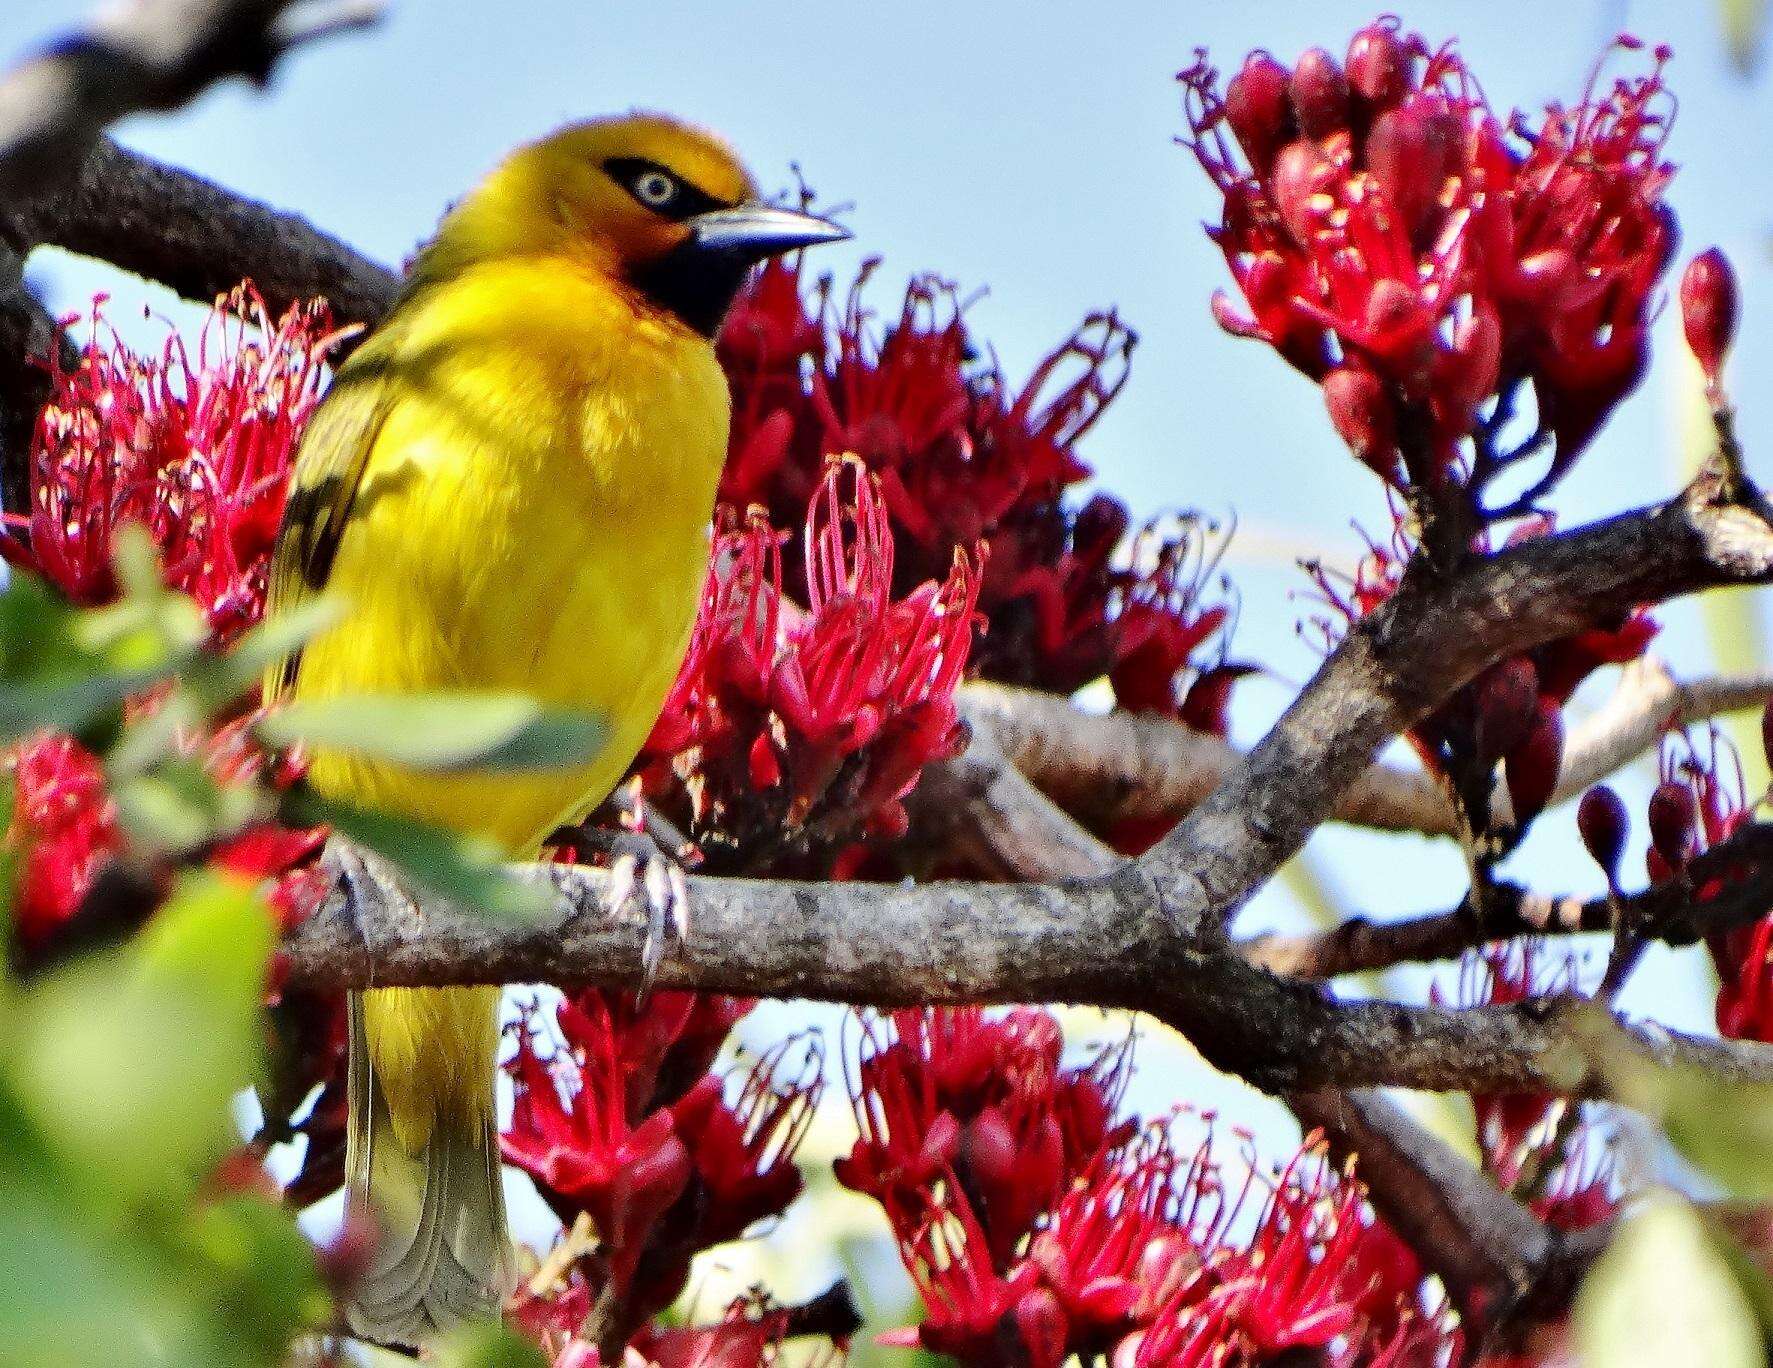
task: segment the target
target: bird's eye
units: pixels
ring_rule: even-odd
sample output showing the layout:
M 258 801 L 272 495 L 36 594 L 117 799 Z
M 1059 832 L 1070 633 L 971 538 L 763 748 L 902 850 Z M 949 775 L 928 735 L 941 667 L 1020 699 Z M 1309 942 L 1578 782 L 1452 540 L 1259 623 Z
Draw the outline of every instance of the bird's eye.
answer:
M 629 187 L 634 196 L 645 206 L 656 211 L 668 208 L 679 193 L 679 184 L 669 173 L 655 168 L 643 169 L 630 180 Z

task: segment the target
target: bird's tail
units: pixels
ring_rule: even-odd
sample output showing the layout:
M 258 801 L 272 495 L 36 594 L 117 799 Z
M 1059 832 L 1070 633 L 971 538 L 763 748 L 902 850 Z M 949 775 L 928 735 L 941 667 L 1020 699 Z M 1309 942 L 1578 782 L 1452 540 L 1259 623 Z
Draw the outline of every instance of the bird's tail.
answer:
M 347 1133 L 347 1201 L 368 1209 L 380 1232 L 371 1265 L 354 1289 L 346 1314 L 353 1333 L 375 1342 L 417 1346 L 464 1322 L 496 1318 L 513 1280 L 493 1104 L 498 990 L 389 990 L 349 994 L 349 1121 Z

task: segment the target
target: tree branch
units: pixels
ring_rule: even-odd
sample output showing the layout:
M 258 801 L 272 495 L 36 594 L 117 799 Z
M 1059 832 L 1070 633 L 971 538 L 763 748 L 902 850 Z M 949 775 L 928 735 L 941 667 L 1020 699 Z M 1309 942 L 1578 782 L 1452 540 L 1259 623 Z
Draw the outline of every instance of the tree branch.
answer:
M 1604 932 L 1614 927 L 1615 904 L 1608 898 L 1547 897 L 1504 882 L 1490 888 L 1481 914 L 1466 903 L 1444 912 L 1381 923 L 1357 915 L 1331 930 L 1295 935 L 1268 932 L 1240 943 L 1243 954 L 1251 962 L 1279 974 L 1320 979 L 1387 968 L 1397 964 L 1452 958 L 1489 942 L 1528 935 Z M 1675 945 L 1690 944 L 1703 934 L 1753 922 L 1773 909 L 1773 825 L 1757 822 L 1695 858 L 1682 877 L 1621 898 L 1618 904 L 1641 934 Z M 1693 888 L 1727 872 L 1731 880 L 1715 895 L 1702 902 L 1693 900 Z
M 974 722 L 990 721 L 1005 756 L 1045 794 L 1095 830 L 1123 820 L 1180 819 L 1200 803 L 1239 763 L 1243 755 L 1227 742 L 1163 717 L 1127 713 L 1091 714 L 1054 695 L 978 681 L 960 692 L 962 712 Z M 1571 799 L 1654 747 L 1666 730 L 1773 701 L 1773 673 L 1676 680 L 1659 659 L 1648 657 L 1625 667 L 1611 696 L 1571 731 L 1552 804 Z M 1456 834 L 1452 809 L 1440 784 L 1426 772 L 1380 764 L 1369 768 L 1339 800 L 1334 819 L 1379 830 L 1446 836 Z M 1493 801 L 1498 814 L 1509 814 L 1506 787 L 1499 784 Z
M 1570 1234 L 1551 1229 L 1378 1091 L 1318 1091 L 1290 1096 L 1289 1103 L 1304 1124 L 1325 1130 L 1338 1157 L 1357 1156 L 1359 1174 L 1377 1211 L 1443 1282 L 1461 1313 L 1469 1338 L 1479 1344 L 1506 1322 L 1534 1323 L 1561 1318 L 1584 1274 L 1604 1247 L 1610 1227 Z
M 177 108 L 213 83 L 236 75 L 263 83 L 278 57 L 301 41 L 369 20 L 361 11 L 352 25 L 343 25 L 335 7 L 317 22 L 304 21 L 302 7 L 291 9 L 290 0 L 138 0 L 132 5 L 110 7 L 83 29 L 45 47 L 0 79 L 0 201 L 14 205 L 52 190 L 80 166 L 108 123 L 134 112 Z
M 100 137 L 73 177 L 55 192 L 17 206 L 0 207 L 0 234 L 21 252 L 46 244 L 107 262 L 164 285 L 187 298 L 207 302 L 249 278 L 275 313 L 310 298 L 325 297 L 337 322 L 373 325 L 388 310 L 399 287 L 399 275 L 295 215 L 241 196 L 192 173 L 166 165 Z

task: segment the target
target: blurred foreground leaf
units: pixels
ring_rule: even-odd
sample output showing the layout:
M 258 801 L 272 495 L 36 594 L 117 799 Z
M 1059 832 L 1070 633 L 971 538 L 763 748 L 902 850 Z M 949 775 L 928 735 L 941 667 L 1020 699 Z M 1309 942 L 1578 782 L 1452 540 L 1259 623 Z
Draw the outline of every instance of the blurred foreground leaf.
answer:
M 585 764 L 602 750 L 608 729 L 594 717 L 547 708 L 526 694 L 463 692 L 374 696 L 349 696 L 291 703 L 269 714 L 258 725 L 258 733 L 273 745 L 285 747 L 298 743 L 333 747 L 373 759 L 424 770 L 512 770 L 562 768 Z
M 1658 1123 L 1681 1155 L 1734 1196 L 1756 1200 L 1773 1199 L 1773 1085 L 1725 1081 L 1701 1069 L 1664 1066 L 1647 1059 L 1621 1036 L 1618 1028 L 1601 1012 L 1584 1020 L 1579 1031 L 1592 1064 L 1602 1072 L 1614 1097 Z
M 1572 1322 L 1579 1363 L 1585 1368 L 1759 1368 L 1765 1361 L 1754 1311 L 1708 1229 L 1690 1205 L 1671 1195 L 1658 1195 L 1629 1216 L 1583 1286 L 1573 1307 Z
M 328 800 L 305 790 L 290 795 L 287 815 L 299 825 L 325 825 L 391 861 L 416 890 L 428 892 L 466 911 L 508 919 L 536 919 L 545 915 L 553 903 L 546 889 L 518 880 L 506 868 L 499 850 L 489 842 L 477 841 L 401 817 Z
M 486 1324 L 468 1327 L 453 1334 L 434 1351 L 439 1368 L 546 1368 L 546 1361 L 536 1346 L 512 1331 L 497 1325 Z

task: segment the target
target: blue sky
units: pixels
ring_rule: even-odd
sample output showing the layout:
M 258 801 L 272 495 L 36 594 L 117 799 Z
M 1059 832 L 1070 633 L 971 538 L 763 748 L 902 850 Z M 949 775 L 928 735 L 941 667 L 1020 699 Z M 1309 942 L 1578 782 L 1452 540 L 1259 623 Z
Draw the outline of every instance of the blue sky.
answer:
M 1385 516 L 1377 485 L 1338 445 L 1312 390 L 1261 347 L 1222 336 L 1206 312 L 1224 269 L 1199 227 L 1215 209 L 1205 181 L 1173 138 L 1182 125 L 1174 74 L 1202 44 L 1227 68 L 1256 45 L 1289 60 L 1314 42 L 1338 51 L 1373 11 L 1367 4 L 1206 0 L 1085 5 L 1002 0 L 881 5 L 774 3 L 403 0 L 380 28 L 296 54 L 264 94 L 231 86 L 176 117 L 131 120 L 121 131 L 128 143 L 308 216 L 378 257 L 396 263 L 431 228 L 441 208 L 509 147 L 572 117 L 635 106 L 666 108 L 722 128 L 744 152 L 765 185 L 789 185 L 796 164 L 826 202 L 851 202 L 855 242 L 820 256 L 842 278 L 864 254 L 885 257 L 884 286 L 925 268 L 988 292 L 971 314 L 1015 379 L 1092 308 L 1115 304 L 1143 335 L 1129 388 L 1085 447 L 1102 480 L 1145 514 L 1181 504 L 1239 516 L 1245 536 L 1231 563 L 1244 599 L 1238 652 L 1274 671 L 1246 688 L 1236 718 L 1241 735 L 1257 735 L 1316 659 L 1294 634 L 1301 578 L 1288 561 L 1303 550 L 1347 563 L 1358 548 L 1349 521 L 1380 528 Z M 1773 263 L 1763 149 L 1773 144 L 1773 88 L 1730 73 L 1711 4 L 1437 2 L 1404 14 L 1436 41 L 1455 33 L 1498 107 L 1576 97 L 1598 50 L 1621 27 L 1676 47 L 1671 79 L 1683 103 L 1670 154 L 1683 166 L 1672 191 L 1688 251 L 1721 242 L 1744 274 L 1748 319 L 1734 374 L 1756 376 L 1773 367 L 1773 336 L 1763 309 Z M 1676 346 L 1672 309 L 1662 318 L 1657 371 L 1567 482 L 1556 504 L 1570 522 L 1653 499 L 1676 487 L 1681 418 L 1694 382 Z M 1316 848 L 1319 871 L 1353 909 L 1383 913 L 1436 909 L 1457 900 L 1461 866 L 1453 850 L 1414 840 L 1329 832 Z M 1709 1003 L 1692 953 L 1676 966 L 1661 958 L 1640 975 L 1628 1004 L 1693 1027 L 1709 1024 Z M 1549 889 L 1596 889 L 1567 815 L 1549 817 L 1517 865 Z M 88 0 L 19 0 L 0 9 L 0 56 L 79 19 Z M 35 268 L 58 307 L 75 308 L 99 286 L 134 304 L 146 292 L 87 266 L 40 257 Z M 1744 382 L 1742 426 L 1752 470 L 1769 473 L 1773 407 Z M 1663 645 L 1684 668 L 1705 669 L 1711 653 L 1693 611 L 1671 610 Z M 1249 925 L 1293 919 L 1290 896 L 1273 889 L 1252 910 Z M 1144 1071 L 1155 1100 L 1184 1086 L 1169 1068 Z M 873 296 L 883 310 L 897 304 L 890 287 Z M 1641 814 L 1642 780 L 1627 785 Z

